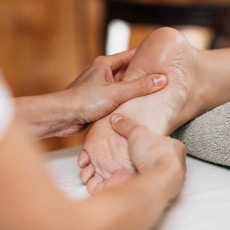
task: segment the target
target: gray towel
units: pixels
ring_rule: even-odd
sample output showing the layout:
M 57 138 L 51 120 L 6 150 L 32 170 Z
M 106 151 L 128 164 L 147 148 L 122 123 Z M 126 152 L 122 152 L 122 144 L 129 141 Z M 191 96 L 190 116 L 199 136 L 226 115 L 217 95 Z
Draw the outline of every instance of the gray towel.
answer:
M 224 166 L 230 166 L 230 102 L 229 102 L 210 111 L 205 113 L 186 124 L 175 131 L 172 136 L 182 141 L 186 145 L 188 150 L 188 154 L 200 159 L 217 164 Z

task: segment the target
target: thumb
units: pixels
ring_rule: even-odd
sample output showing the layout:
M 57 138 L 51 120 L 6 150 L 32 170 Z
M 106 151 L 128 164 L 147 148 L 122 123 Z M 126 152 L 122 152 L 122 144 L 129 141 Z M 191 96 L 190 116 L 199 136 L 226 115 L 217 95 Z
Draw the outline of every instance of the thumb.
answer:
M 134 132 L 138 126 L 135 122 L 121 114 L 116 113 L 111 116 L 110 121 L 113 128 L 116 132 L 128 139 L 134 134 Z
M 113 83 L 117 85 L 116 93 L 118 93 L 119 97 L 118 97 L 120 101 L 118 102 L 119 104 L 123 103 L 123 102 L 136 97 L 143 96 L 156 92 L 162 89 L 167 85 L 168 81 L 167 77 L 165 75 L 159 74 L 154 74 L 152 75 L 144 76 L 134 80 L 125 82 L 119 82 Z

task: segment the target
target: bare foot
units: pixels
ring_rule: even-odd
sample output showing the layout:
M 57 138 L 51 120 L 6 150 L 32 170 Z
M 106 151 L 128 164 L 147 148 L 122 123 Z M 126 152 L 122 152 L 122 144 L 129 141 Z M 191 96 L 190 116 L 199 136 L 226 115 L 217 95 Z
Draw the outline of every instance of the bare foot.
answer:
M 168 86 L 164 89 L 154 94 L 143 97 L 133 99 L 121 105 L 116 111 L 125 115 L 142 124 L 147 125 L 153 132 L 163 135 L 169 135 L 178 127 L 192 118 L 202 112 L 200 108 L 203 103 L 203 87 L 200 88 L 201 80 L 196 79 L 198 69 L 197 64 L 199 56 L 199 52 L 190 45 L 182 34 L 176 30 L 169 28 L 161 28 L 154 32 L 145 39 L 138 49 L 125 74 L 124 80 L 128 80 L 142 76 L 155 73 L 167 75 L 169 80 Z M 81 175 L 82 182 L 87 184 L 88 192 L 93 193 L 107 187 L 121 184 L 134 174 L 135 170 L 129 158 L 126 141 L 122 137 L 115 133 L 110 125 L 109 116 L 96 122 L 90 130 L 86 138 L 83 148 L 84 149 L 78 160 L 79 166 L 83 168 Z

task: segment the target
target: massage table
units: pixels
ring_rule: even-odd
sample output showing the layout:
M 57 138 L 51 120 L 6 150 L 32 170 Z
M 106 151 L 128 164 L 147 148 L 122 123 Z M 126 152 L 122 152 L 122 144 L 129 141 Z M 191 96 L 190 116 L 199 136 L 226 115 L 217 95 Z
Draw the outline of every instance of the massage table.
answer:
M 202 161 L 188 156 L 187 159 L 187 174 L 184 186 L 181 193 L 176 201 L 170 209 L 166 213 L 156 230 L 230 230 L 230 170 L 226 168 Z M 48 170 L 58 187 L 70 198 L 76 200 L 83 199 L 90 195 L 87 192 L 86 188 L 81 182 L 79 176 L 80 170 L 76 163 L 77 157 L 81 149 L 81 146 L 52 152 L 44 155 L 45 164 Z

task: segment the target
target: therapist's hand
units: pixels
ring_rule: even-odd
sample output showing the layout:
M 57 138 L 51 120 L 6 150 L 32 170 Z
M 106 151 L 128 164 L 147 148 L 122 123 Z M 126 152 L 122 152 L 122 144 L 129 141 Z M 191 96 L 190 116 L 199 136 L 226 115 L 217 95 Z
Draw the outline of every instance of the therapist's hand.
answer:
M 128 118 L 120 114 L 113 114 L 111 117 L 111 123 L 114 130 L 125 138 L 127 139 L 130 158 L 132 162 L 138 173 L 142 174 L 142 173 L 154 171 L 157 167 L 163 171 L 167 170 L 168 172 L 167 176 L 161 179 L 161 183 L 168 183 L 168 195 L 170 200 L 174 199 L 181 189 L 184 179 L 186 171 L 186 148 L 184 144 L 177 140 L 172 138 L 155 134 L 147 127 L 136 123 Z
M 167 85 L 167 78 L 161 75 L 146 76 L 129 82 L 121 82 L 124 73 L 135 51 L 134 49 L 123 53 L 107 56 L 98 57 L 91 65 L 65 89 L 58 92 L 36 96 L 23 97 L 15 99 L 17 117 L 21 118 L 32 136 L 37 139 L 55 136 L 65 137 L 79 132 L 89 124 L 99 119 L 115 110 L 120 104 L 132 98 L 153 93 L 163 88 Z
M 135 51 L 136 50 L 132 50 L 109 56 L 103 56 L 96 58 L 92 65 L 87 68 L 84 72 L 71 83 L 63 93 L 62 99 L 65 104 L 66 113 L 70 122 L 65 130 L 59 133 L 59 136 L 66 136 L 77 132 L 83 128 L 88 124 L 97 120 L 112 112 L 114 110 L 122 103 L 135 97 L 142 96 L 155 92 L 163 88 L 167 85 L 167 79 L 165 76 L 159 75 L 146 76 L 129 82 L 121 82 L 124 73 Z

